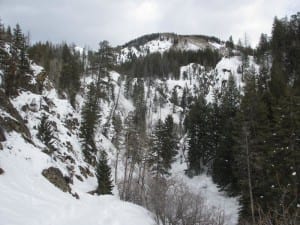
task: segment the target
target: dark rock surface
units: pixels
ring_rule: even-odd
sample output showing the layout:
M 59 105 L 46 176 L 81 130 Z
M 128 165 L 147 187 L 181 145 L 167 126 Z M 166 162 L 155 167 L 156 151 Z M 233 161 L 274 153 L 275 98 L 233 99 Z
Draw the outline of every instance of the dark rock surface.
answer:
M 49 169 L 45 169 L 42 171 L 42 175 L 46 178 L 53 184 L 60 189 L 65 192 L 70 192 L 71 190 L 70 185 L 69 187 L 68 183 L 62 173 L 58 168 L 52 167 L 47 168 Z

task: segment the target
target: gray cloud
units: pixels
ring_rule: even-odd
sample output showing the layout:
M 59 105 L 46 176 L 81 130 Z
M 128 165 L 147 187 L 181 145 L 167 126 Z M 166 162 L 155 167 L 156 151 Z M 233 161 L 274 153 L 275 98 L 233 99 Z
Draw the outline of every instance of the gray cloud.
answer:
M 67 41 L 68 42 L 74 42 L 82 46 L 88 45 L 96 49 L 98 41 L 106 39 L 110 41 L 113 45 L 119 45 L 139 36 L 147 33 L 160 32 L 173 32 L 183 34 L 200 34 L 213 35 L 225 40 L 232 34 L 236 41 L 247 33 L 251 43 L 255 45 L 261 33 L 270 33 L 274 16 L 283 17 L 295 13 L 300 10 L 300 2 L 296 0 L 233 0 L 229 1 L 221 0 L 167 0 L 163 1 L 159 0 L 46 0 L 0 0 L 0 16 L 5 24 L 14 26 L 16 23 L 20 23 L 24 31 L 30 31 L 32 41 L 42 40 L 43 41 L 49 40 L 55 42 Z

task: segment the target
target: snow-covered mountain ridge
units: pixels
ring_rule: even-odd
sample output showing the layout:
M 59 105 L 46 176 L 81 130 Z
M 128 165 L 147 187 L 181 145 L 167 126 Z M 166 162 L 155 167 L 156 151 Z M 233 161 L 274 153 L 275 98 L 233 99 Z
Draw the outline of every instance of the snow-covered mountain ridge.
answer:
M 163 53 L 170 50 L 190 51 L 194 51 L 203 50 L 206 48 L 210 48 L 216 50 L 218 50 L 223 53 L 226 52 L 225 43 L 214 37 L 210 37 L 201 35 L 179 35 L 172 33 L 158 33 L 154 34 L 146 35 L 131 41 L 122 46 L 118 47 L 119 51 L 118 58 L 119 63 L 125 62 L 129 60 L 134 57 L 138 57 L 145 56 L 148 54 L 159 52 L 159 53 Z

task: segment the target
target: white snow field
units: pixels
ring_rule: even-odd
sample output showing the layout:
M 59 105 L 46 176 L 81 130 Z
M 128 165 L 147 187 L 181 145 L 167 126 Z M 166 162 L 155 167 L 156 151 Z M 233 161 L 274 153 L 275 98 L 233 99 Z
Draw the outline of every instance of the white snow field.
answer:
M 215 209 L 224 213 L 224 220 L 226 225 L 234 225 L 238 223 L 238 214 L 240 207 L 238 200 L 238 198 L 229 197 L 228 198 L 224 192 L 220 192 L 215 183 L 213 183 L 212 178 L 204 174 L 190 178 L 183 173 L 187 168 L 186 164 L 180 162 L 180 155 L 177 161 L 173 164 L 172 169 L 172 177 L 176 180 L 187 185 L 190 191 L 196 194 L 200 193 L 203 197 L 208 207 Z
M 79 201 L 69 194 L 63 192 L 50 183 L 41 174 L 42 170 L 47 166 L 52 164 L 51 159 L 45 154 L 32 147 L 32 145 L 25 142 L 23 138 L 17 133 L 12 133 L 7 136 L 8 140 L 4 145 L 5 151 L 1 152 L 0 157 L 0 166 L 6 170 L 4 174 L 0 176 L 0 225 L 65 225 L 69 224 L 76 225 L 85 225 L 89 224 L 96 225 L 153 225 L 155 223 L 148 211 L 141 207 L 130 203 L 119 200 L 117 196 L 93 196 L 82 191 L 76 190 L 80 197 Z

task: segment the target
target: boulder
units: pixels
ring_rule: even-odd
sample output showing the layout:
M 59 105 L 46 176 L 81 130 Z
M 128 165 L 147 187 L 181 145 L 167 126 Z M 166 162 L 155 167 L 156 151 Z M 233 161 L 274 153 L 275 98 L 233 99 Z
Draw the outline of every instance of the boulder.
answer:
M 70 192 L 71 190 L 71 189 L 68 183 L 62 173 L 58 168 L 52 167 L 47 168 L 49 169 L 45 169 L 42 171 L 42 175 L 47 179 L 53 184 L 64 192 Z

